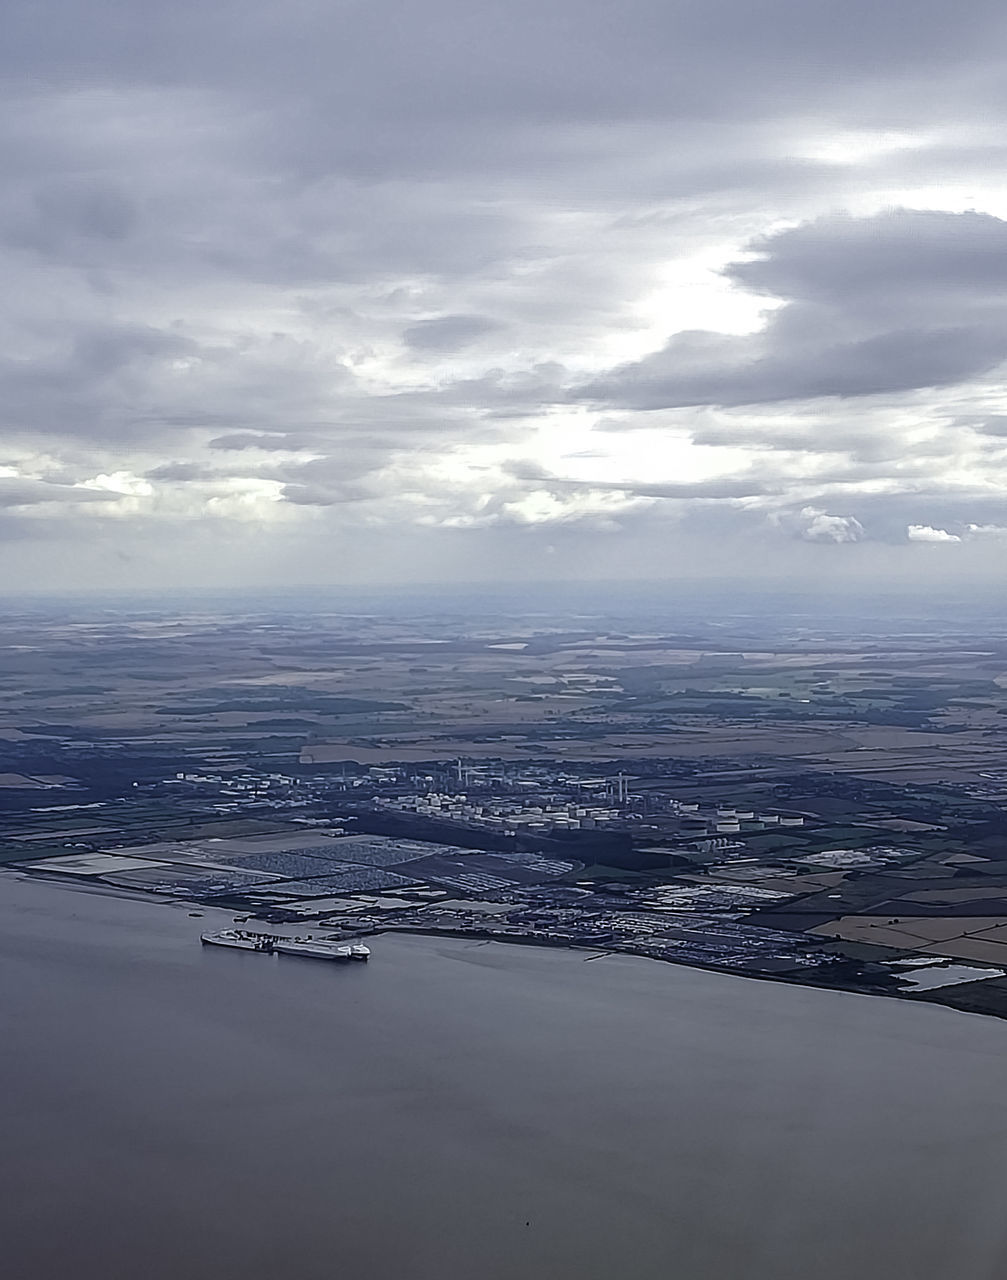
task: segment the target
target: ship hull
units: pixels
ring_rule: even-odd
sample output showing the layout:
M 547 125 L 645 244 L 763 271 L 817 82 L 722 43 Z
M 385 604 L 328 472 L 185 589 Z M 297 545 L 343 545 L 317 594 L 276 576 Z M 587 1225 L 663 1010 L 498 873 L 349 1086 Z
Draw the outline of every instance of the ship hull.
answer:
M 215 946 L 269 954 L 272 948 L 270 939 L 266 938 L 261 939 L 250 935 L 242 935 L 236 931 L 223 931 L 218 933 L 205 933 L 201 935 L 201 943 L 205 946 Z
M 341 943 L 309 938 L 293 938 L 228 929 L 200 934 L 202 944 L 270 954 L 274 953 L 341 963 L 367 961 L 371 952 L 363 943 Z
M 310 942 L 301 943 L 296 941 L 276 940 L 273 945 L 273 949 L 280 954 L 340 963 L 349 963 L 355 961 L 366 960 L 369 953 L 350 946 L 317 944 Z

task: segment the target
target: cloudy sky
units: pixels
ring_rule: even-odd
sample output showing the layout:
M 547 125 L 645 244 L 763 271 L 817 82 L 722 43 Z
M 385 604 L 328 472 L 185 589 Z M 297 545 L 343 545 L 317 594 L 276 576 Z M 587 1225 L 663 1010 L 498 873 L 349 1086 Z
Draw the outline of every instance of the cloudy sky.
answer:
M 844 583 L 967 581 L 999 585 L 1007 549 L 1007 10 L 987 0 L 759 0 L 287 0 L 182 0 L 147 6 L 123 0 L 10 0 L 3 43 L 0 353 L 0 571 L 8 588 L 609 578 L 744 577 Z

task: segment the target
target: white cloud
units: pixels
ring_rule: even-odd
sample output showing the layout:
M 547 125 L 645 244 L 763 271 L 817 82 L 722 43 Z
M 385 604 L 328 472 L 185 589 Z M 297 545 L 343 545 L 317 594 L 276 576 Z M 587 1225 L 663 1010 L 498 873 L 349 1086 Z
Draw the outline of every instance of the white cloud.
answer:
M 906 532 L 908 540 L 917 542 L 940 543 L 958 543 L 962 541 L 961 537 L 953 534 L 944 529 L 923 525 L 908 525 Z
M 99 474 L 92 478 L 79 482 L 81 488 L 120 495 L 138 497 L 150 496 L 153 492 L 153 486 L 145 479 L 125 471 L 118 471 L 111 474 Z
M 800 513 L 801 518 L 806 521 L 800 535 L 805 541 L 842 544 L 862 541 L 865 530 L 859 520 L 851 516 L 838 516 L 807 506 Z

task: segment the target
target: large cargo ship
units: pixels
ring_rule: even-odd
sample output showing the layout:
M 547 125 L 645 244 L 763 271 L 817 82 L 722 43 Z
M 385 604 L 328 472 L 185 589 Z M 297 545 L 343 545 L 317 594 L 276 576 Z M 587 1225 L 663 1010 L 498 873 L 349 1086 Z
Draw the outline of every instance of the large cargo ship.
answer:
M 258 933 L 235 929 L 227 929 L 201 934 L 201 942 L 205 945 L 213 945 L 266 953 L 275 953 L 341 962 L 366 961 L 370 954 L 369 948 L 361 943 L 342 943 L 335 940 L 281 936 Z
M 201 942 L 205 945 L 221 946 L 268 953 L 272 951 L 272 939 L 271 935 L 252 933 L 244 930 L 226 929 L 218 932 L 201 934 Z
M 371 953 L 366 945 L 359 943 L 347 944 L 318 939 L 287 938 L 281 937 L 274 940 L 273 950 L 281 954 L 302 956 L 310 958 L 344 961 L 366 961 Z

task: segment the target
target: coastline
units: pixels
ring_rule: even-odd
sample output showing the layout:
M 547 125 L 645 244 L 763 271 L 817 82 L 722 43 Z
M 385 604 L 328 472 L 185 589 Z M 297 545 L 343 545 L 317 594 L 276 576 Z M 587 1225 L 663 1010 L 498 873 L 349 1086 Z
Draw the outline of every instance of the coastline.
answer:
M 927 991 L 896 990 L 850 982 L 817 980 L 812 974 L 773 973 L 649 952 L 643 948 L 591 945 L 533 934 L 503 933 L 477 929 L 383 923 L 380 927 L 353 932 L 334 931 L 306 918 L 298 922 L 277 923 L 256 915 L 254 911 L 243 908 L 237 913 L 273 929 L 309 929 L 345 940 L 375 938 L 390 934 L 451 938 L 552 950 L 588 953 L 593 958 L 624 956 L 673 966 L 677 968 L 824 991 L 834 991 L 917 1004 L 937 1005 L 958 1012 L 1007 1021 L 1007 1009 L 983 1007 L 981 1001 L 972 1002 L 968 991 L 955 998 L 947 998 L 961 986 L 982 985 L 965 983 Z M 191 916 L 219 915 L 231 923 L 237 909 L 100 883 L 89 883 L 80 877 L 48 871 L 0 868 L 0 881 L 6 875 L 29 882 L 48 883 L 74 892 L 183 909 Z

